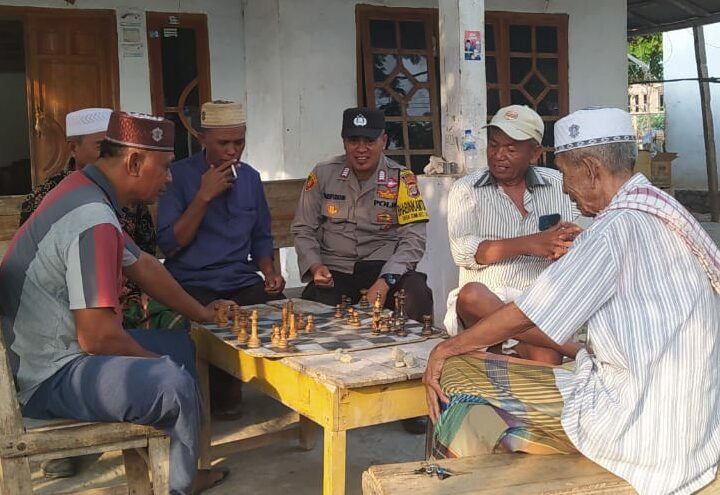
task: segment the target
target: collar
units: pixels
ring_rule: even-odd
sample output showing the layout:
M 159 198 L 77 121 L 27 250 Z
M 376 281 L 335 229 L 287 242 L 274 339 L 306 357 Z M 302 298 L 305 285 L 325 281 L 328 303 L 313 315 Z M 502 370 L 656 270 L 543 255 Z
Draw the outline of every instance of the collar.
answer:
M 82 169 L 81 173 L 83 174 L 100 188 L 109 200 L 113 208 L 119 216 L 122 212 L 122 207 L 120 204 L 115 191 L 112 185 L 105 175 L 100 170 L 95 164 L 89 164 Z
M 608 205 L 609 206 L 617 202 L 621 201 L 624 196 L 633 188 L 640 185 L 652 185 L 650 181 L 641 173 L 635 173 L 622 185 L 613 197 Z
M 530 166 L 527 171 L 525 177 L 525 183 L 527 188 L 531 190 L 536 187 L 549 185 L 549 183 L 534 170 L 535 166 Z M 474 184 L 474 187 L 483 187 L 489 185 L 497 186 L 497 181 L 490 172 L 489 167 Z

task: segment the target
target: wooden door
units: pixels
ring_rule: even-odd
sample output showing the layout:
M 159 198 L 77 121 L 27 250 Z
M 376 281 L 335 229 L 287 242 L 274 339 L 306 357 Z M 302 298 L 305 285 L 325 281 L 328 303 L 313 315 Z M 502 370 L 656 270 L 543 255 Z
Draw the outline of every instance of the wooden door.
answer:
M 115 14 L 111 11 L 33 10 L 25 15 L 26 66 L 33 184 L 37 185 L 63 168 L 68 159 L 65 143 L 65 117 L 68 112 L 87 107 L 119 108 L 119 97 L 117 36 Z

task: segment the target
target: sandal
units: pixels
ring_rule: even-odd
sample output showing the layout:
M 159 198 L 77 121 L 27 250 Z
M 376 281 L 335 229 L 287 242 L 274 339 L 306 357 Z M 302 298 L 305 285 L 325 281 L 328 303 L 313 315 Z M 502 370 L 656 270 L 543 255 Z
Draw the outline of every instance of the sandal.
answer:
M 193 495 L 198 495 L 223 483 L 227 478 L 230 472 L 230 469 L 226 467 L 217 467 L 219 468 L 207 469 L 199 469 L 194 484 L 195 487 L 193 491 Z

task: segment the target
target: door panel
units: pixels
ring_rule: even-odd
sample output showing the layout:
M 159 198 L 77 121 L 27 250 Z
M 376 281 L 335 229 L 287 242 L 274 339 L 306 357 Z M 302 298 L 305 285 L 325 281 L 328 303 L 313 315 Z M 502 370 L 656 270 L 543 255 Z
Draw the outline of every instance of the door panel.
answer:
M 117 108 L 119 97 L 116 23 L 114 13 L 107 11 L 60 11 L 54 10 L 50 13 L 31 12 L 26 17 L 26 53 L 30 122 L 33 184 L 38 184 L 64 167 L 68 159 L 64 137 L 65 117 L 68 112 L 87 107 Z

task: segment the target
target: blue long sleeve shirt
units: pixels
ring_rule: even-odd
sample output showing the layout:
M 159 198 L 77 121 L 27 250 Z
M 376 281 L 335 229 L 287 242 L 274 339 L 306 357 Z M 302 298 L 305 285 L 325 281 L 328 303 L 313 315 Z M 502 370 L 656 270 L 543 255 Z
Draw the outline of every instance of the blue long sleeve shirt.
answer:
M 159 200 L 158 209 L 158 244 L 167 257 L 165 266 L 182 286 L 202 287 L 219 292 L 231 291 L 258 283 L 262 280 L 257 273 L 258 268 L 254 260 L 272 256 L 273 243 L 270 214 L 259 173 L 246 163 L 236 166 L 237 178 L 233 187 L 210 202 L 193 241 L 183 248 L 179 245 L 173 233 L 173 226 L 194 199 L 200 187 L 202 174 L 209 168 L 202 151 L 192 156 L 174 163 L 171 167 L 173 180 Z

